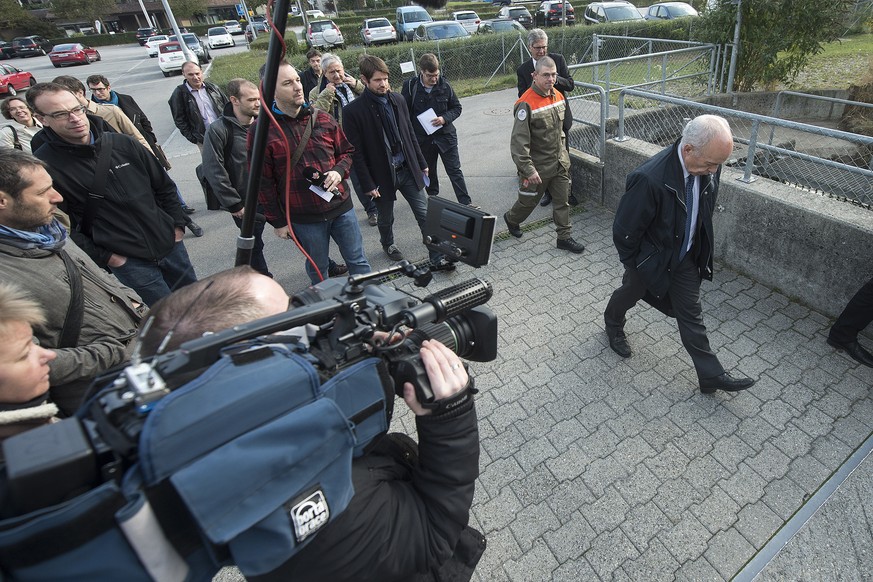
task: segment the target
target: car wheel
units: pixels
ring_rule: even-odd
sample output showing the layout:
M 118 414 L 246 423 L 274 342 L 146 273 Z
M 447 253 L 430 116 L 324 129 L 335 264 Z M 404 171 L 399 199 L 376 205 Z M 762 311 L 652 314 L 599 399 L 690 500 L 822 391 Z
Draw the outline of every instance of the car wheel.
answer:
M 17 95 L 17 91 L 11 84 L 7 86 L 7 92 L 8 96 L 13 96 Z
M 36 82 L 35 78 L 31 77 L 29 80 L 29 86 L 31 87 L 37 84 L 37 80 Z
M 96 54 L 96 61 L 102 61 L 102 57 L 98 51 Z
M 47 53 L 45 49 L 40 49 L 40 55 L 43 56 L 47 55 Z

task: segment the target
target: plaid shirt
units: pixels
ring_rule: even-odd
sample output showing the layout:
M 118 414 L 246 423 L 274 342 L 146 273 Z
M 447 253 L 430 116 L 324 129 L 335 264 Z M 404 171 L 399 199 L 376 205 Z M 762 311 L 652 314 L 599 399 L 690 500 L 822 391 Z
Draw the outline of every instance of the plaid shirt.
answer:
M 278 129 L 271 124 L 268 134 L 259 192 L 259 200 L 264 210 L 265 217 L 272 226 L 278 228 L 288 225 L 285 214 L 286 200 L 292 223 L 314 223 L 332 220 L 352 208 L 351 200 L 343 182 L 337 186 L 341 193 L 328 202 L 309 190 L 310 183 L 303 176 L 303 167 L 313 167 L 322 172 L 337 171 L 344 179 L 348 176 L 352 163 L 353 147 L 335 121 L 325 112 L 306 108 L 295 118 L 273 112 L 279 125 L 288 142 L 292 158 L 308 123 L 310 111 L 316 115 L 314 127 L 299 162 L 291 171 L 290 192 L 285 197 L 286 149 Z M 255 132 L 248 132 L 249 159 L 251 163 L 251 148 Z

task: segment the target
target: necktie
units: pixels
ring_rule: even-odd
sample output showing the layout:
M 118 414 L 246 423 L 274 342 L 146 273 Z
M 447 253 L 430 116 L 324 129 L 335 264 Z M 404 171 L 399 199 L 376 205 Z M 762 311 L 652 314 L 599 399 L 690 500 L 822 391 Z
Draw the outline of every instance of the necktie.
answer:
M 692 220 L 693 214 L 693 202 L 694 204 L 693 190 L 695 182 L 695 175 L 689 175 L 686 181 L 685 195 L 686 209 L 685 234 L 683 245 L 680 252 L 679 261 L 681 262 L 685 256 L 689 247 L 689 243 L 691 235 Z

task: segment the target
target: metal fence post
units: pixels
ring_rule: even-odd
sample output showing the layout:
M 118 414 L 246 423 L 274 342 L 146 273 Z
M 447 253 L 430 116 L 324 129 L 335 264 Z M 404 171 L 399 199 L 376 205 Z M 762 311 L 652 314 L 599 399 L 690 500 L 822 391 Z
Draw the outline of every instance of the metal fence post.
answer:
M 662 61 L 661 65 L 662 71 L 661 87 L 661 91 L 662 95 L 667 93 L 666 92 L 667 66 L 667 56 L 665 53 L 662 57 Z
M 760 120 L 754 120 L 752 126 L 751 133 L 749 139 L 749 144 L 743 178 L 738 178 L 738 180 L 747 183 L 751 183 L 757 179 L 751 175 L 754 167 L 754 159 L 757 142 L 757 135 L 760 124 Z

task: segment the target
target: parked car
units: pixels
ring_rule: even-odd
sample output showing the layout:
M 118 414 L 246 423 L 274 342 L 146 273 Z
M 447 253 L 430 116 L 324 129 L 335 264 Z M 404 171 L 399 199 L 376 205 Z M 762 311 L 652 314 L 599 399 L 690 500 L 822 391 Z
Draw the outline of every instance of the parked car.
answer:
M 469 38 L 470 34 L 460 23 L 453 21 L 433 21 L 419 26 L 415 31 L 413 41 L 436 41 L 465 38 Z
M 307 10 L 306 13 L 307 19 L 311 21 L 312 20 L 325 19 L 326 17 L 323 11 L 315 9 L 317 10 Z
M 18 68 L 8 64 L 0 64 L 0 95 L 5 95 L 12 96 L 17 94 L 19 90 L 26 89 L 36 84 L 36 80 L 30 72 L 23 71 Z
M 181 70 L 182 66 L 186 61 L 185 55 L 181 45 L 178 41 L 168 41 L 158 46 L 159 53 L 158 58 L 159 67 L 165 77 L 169 77 L 172 72 Z
M 335 47 L 344 48 L 344 38 L 339 28 L 333 21 L 329 20 L 320 20 L 310 21 L 306 34 L 306 38 L 307 46 L 319 48 L 330 48 Z
M 235 41 L 232 35 L 223 27 L 212 27 L 207 30 L 206 38 L 210 49 L 214 49 L 222 47 L 231 47 L 235 46 Z
M 527 29 L 515 20 L 507 18 L 498 18 L 494 19 L 481 21 L 476 34 L 483 34 L 500 33 L 512 31 L 526 33 Z
M 158 55 L 158 49 L 159 45 L 169 40 L 169 37 L 166 35 L 155 35 L 147 39 L 144 46 L 146 47 L 148 56 L 155 59 Z
M 477 32 L 481 20 L 476 12 L 469 10 L 462 11 L 457 11 L 452 13 L 452 20 L 459 22 L 467 31 L 468 33 L 473 34 Z
M 515 20 L 527 29 L 533 28 L 533 19 L 527 8 L 523 7 L 515 7 L 503 6 L 498 12 L 497 17 L 503 19 L 510 19 Z
M 145 27 L 141 28 L 138 28 L 135 36 L 140 45 L 140 46 L 144 46 L 149 38 L 158 35 L 158 31 L 153 27 Z
M 17 56 L 22 58 L 43 55 L 45 55 L 52 50 L 53 46 L 51 42 L 43 37 L 36 35 L 14 38 L 12 44 Z
M 360 32 L 361 39 L 365 46 L 370 46 L 380 44 L 397 42 L 397 35 L 396 31 L 387 18 L 372 18 L 364 20 Z
M 11 43 L 12 42 L 0 41 L 0 59 L 10 59 L 16 57 L 16 52 Z
M 235 35 L 243 34 L 243 30 L 241 25 L 239 21 L 235 20 L 227 20 L 222 25 L 230 34 Z
M 78 64 L 90 64 L 95 61 L 101 61 L 100 53 L 95 49 L 89 46 L 78 43 L 69 43 L 55 46 L 48 56 L 54 67 L 58 67 Z
M 212 60 L 207 46 L 198 36 L 192 33 L 183 33 L 182 36 L 188 48 L 197 56 L 199 65 L 206 64 Z M 169 41 L 177 41 L 177 36 L 173 35 L 169 37 Z
M 576 20 L 574 9 L 570 3 L 559 0 L 548 0 L 541 3 L 534 15 L 534 21 L 536 25 L 544 27 L 560 25 L 564 22 L 568 25 L 574 25 Z M 566 9 L 566 20 L 563 16 Z
M 509 6 L 512 2 L 512 0 L 490 0 L 492 4 L 494 4 L 504 6 Z
M 694 17 L 699 16 L 698 12 L 690 4 L 683 2 L 664 2 L 649 6 L 645 16 L 645 20 L 667 20 L 686 17 Z
M 622 1 L 609 1 L 605 2 L 593 2 L 587 6 L 584 15 L 585 23 L 590 25 L 595 24 L 611 22 L 640 20 L 644 20 L 644 18 L 637 8 L 628 2 Z
M 421 6 L 413 5 L 411 6 L 401 6 L 396 9 L 396 20 L 395 24 L 398 40 L 412 40 L 418 26 L 424 23 L 433 22 L 432 16 Z

